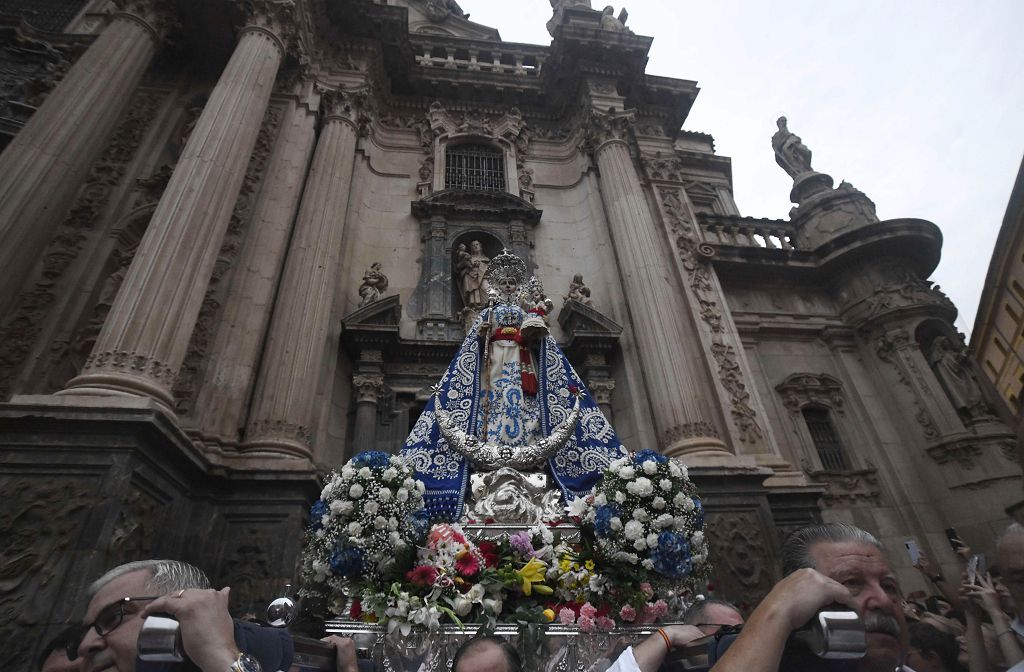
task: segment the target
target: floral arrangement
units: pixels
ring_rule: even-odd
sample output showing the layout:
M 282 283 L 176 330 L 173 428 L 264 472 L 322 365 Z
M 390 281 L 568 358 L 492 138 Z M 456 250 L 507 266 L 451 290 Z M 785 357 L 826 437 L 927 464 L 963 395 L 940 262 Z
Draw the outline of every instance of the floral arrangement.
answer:
M 364 581 L 385 582 L 401 575 L 405 567 L 410 564 L 429 528 L 429 522 L 423 502 L 424 487 L 398 457 L 375 451 L 365 451 L 358 454 L 339 470 L 329 474 L 320 497 L 311 508 L 302 566 L 303 596 L 326 600 L 329 610 L 339 614 L 344 608 L 345 595 Z
M 458 524 L 436 523 L 429 527 L 422 501 L 423 487 L 397 457 L 371 452 L 361 453 L 329 478 L 320 499 L 313 505 L 303 566 L 304 594 L 326 597 L 329 611 L 349 618 L 387 624 L 389 632 L 409 633 L 415 626 L 433 630 L 446 621 L 461 625 L 466 622 L 543 624 L 555 621 L 589 631 L 650 623 L 666 617 L 708 571 L 702 507 L 684 467 L 653 451 L 643 451 L 612 463 L 592 495 L 573 501 L 569 511 L 581 528 L 580 539 L 569 542 L 561 536 L 557 520 L 490 540 L 475 541 Z

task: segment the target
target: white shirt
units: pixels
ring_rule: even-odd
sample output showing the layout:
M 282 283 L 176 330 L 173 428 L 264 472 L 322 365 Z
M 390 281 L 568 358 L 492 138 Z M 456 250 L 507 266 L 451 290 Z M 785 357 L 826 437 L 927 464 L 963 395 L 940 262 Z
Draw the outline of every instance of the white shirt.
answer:
M 633 654 L 632 646 L 626 648 L 618 658 L 611 665 L 605 672 L 641 672 Z

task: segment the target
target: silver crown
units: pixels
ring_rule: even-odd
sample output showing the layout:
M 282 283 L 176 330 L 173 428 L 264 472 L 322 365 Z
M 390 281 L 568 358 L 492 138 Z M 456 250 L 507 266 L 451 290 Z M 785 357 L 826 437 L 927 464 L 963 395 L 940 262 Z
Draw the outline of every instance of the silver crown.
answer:
M 527 270 L 525 262 L 520 258 L 506 249 L 503 249 L 502 253 L 492 258 L 488 263 L 488 269 L 485 275 L 485 279 L 489 284 L 493 285 L 497 284 L 501 279 L 512 277 L 521 288 L 526 278 Z

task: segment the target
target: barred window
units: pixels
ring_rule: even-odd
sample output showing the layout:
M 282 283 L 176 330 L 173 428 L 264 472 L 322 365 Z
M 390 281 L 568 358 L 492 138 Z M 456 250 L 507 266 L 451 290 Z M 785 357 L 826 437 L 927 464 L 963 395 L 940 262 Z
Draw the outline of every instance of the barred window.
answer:
M 844 471 L 848 469 L 848 464 L 841 441 L 832 423 L 828 409 L 817 407 L 806 407 L 802 412 L 810 434 L 823 468 L 827 471 Z
M 505 191 L 506 187 L 503 152 L 488 145 L 472 144 L 461 144 L 446 149 L 445 189 L 496 191 Z
M 86 4 L 86 0 L 0 0 L 0 14 L 8 14 L 20 17 L 37 29 L 52 32 L 59 32 L 64 30 Z

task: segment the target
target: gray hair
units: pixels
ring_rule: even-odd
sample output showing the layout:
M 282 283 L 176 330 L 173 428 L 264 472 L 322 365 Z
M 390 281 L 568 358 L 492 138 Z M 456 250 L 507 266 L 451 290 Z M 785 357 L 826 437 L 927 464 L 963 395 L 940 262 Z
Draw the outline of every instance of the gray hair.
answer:
M 88 593 L 90 597 L 96 594 L 102 587 L 121 576 L 135 571 L 146 570 L 151 574 L 147 584 L 148 588 L 161 595 L 185 589 L 210 589 L 210 581 L 203 571 L 192 565 L 178 560 L 143 560 L 123 564 L 108 571 L 89 586 Z
M 808 526 L 795 531 L 785 540 L 782 550 L 783 572 L 785 576 L 803 568 L 815 568 L 815 564 L 811 556 L 811 550 L 816 543 L 826 543 L 855 542 L 873 546 L 880 550 L 884 549 L 881 543 L 871 534 L 855 526 L 845 523 L 828 523 Z
M 720 605 L 741 614 L 738 608 L 729 602 L 724 600 L 711 598 L 709 599 L 699 599 L 689 606 L 684 612 L 682 618 L 682 622 L 687 625 L 696 625 L 700 623 L 704 623 L 707 609 L 712 605 Z

